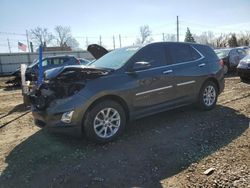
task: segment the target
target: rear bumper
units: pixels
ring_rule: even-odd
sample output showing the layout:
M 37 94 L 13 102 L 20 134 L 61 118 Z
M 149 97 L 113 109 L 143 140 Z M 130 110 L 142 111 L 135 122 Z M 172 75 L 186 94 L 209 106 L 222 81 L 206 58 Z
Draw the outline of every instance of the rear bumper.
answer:
M 45 111 L 39 111 L 33 107 L 32 108 L 32 112 L 34 119 L 34 123 L 39 127 L 47 130 L 50 132 L 61 133 L 69 135 L 80 136 L 82 135 L 81 125 L 79 125 L 79 123 L 73 121 L 70 123 L 65 123 L 61 121 L 62 113 L 58 114 L 49 114 Z

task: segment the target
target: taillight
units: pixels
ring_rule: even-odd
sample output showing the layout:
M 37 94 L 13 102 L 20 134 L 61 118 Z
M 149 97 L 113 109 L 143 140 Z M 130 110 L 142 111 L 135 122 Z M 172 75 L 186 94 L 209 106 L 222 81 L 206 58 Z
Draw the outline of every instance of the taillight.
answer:
M 219 63 L 223 68 L 224 64 L 224 61 L 221 59 L 219 62 Z

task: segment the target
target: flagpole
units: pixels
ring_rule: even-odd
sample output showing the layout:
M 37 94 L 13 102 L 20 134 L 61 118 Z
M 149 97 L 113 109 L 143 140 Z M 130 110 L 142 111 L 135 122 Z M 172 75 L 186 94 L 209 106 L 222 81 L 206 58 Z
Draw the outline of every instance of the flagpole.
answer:
M 26 30 L 26 36 L 28 49 L 28 52 L 30 52 L 30 48 L 28 34 L 28 30 Z

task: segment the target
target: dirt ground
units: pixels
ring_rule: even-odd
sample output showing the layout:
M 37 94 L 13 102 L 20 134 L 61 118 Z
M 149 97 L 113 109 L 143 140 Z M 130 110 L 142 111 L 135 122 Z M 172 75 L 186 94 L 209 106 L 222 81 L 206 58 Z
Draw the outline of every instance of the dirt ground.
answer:
M 219 98 L 217 107 L 209 112 L 199 111 L 192 106 L 185 107 L 165 112 L 139 120 L 129 124 L 124 134 L 117 141 L 104 145 L 96 145 L 86 140 L 65 135 L 51 134 L 38 128 L 34 124 L 30 111 L 22 105 L 21 90 L 4 87 L 4 79 L 0 78 L 0 166 L 0 187 L 245 187 L 250 187 L 250 130 L 249 126 L 250 114 L 250 84 L 241 82 L 237 76 L 231 76 L 226 79 L 226 88 Z M 204 174 L 207 169 L 211 173 Z

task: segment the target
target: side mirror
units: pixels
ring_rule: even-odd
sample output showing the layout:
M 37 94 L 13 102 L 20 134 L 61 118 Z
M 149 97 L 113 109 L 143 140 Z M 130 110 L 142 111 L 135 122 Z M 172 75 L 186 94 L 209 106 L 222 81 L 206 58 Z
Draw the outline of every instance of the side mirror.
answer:
M 137 71 L 149 69 L 151 66 L 152 65 L 148 62 L 137 62 L 133 65 L 132 70 L 133 71 Z

